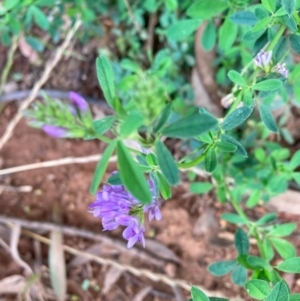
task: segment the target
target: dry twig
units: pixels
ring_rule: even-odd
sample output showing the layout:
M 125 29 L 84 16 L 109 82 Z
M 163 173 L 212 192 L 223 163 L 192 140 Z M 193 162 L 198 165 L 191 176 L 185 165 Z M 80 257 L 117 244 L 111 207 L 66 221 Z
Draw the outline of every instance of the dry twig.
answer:
M 57 64 L 60 60 L 64 52 L 68 46 L 71 40 L 83 22 L 81 20 L 77 20 L 74 25 L 67 34 L 66 38 L 61 46 L 59 47 L 54 56 L 50 58 L 42 75 L 39 81 L 35 84 L 29 97 L 23 102 L 18 111 L 16 115 L 8 125 L 3 135 L 0 140 L 0 151 L 4 145 L 9 139 L 13 133 L 14 129 L 22 117 L 22 111 L 28 108 L 31 103 L 36 97 L 40 89 L 43 85 L 48 79 L 52 71 Z
M 102 156 L 100 155 L 90 155 L 92 156 L 80 157 L 68 157 L 60 159 L 36 163 L 25 165 L 18 166 L 0 170 L 0 175 L 10 174 L 13 173 L 30 170 L 37 169 L 41 168 L 54 167 L 62 165 L 75 164 L 81 164 L 85 163 L 96 162 L 100 160 Z M 109 161 L 110 162 L 115 162 L 116 160 L 116 156 L 112 156 Z
M 79 229 L 78 228 L 61 225 L 58 225 L 51 223 L 33 221 L 29 221 L 21 219 L 8 217 L 0 215 L 0 223 L 10 224 L 12 223 L 28 229 L 34 230 L 51 231 L 57 230 L 61 232 L 66 235 L 75 236 L 81 237 L 104 243 L 108 245 L 113 245 L 117 249 L 121 251 L 129 251 L 124 243 L 112 238 L 90 231 Z M 160 266 L 164 264 L 164 261 L 155 258 L 151 255 L 149 255 L 144 251 L 139 250 L 135 248 L 131 248 L 130 252 L 132 256 L 136 256 L 156 266 Z
M 174 279 L 170 278 L 163 274 L 153 273 L 152 271 L 145 269 L 140 269 L 127 265 L 119 263 L 113 260 L 100 257 L 81 251 L 71 247 L 64 245 L 64 250 L 74 255 L 78 255 L 86 257 L 93 261 L 103 265 L 110 265 L 115 267 L 123 271 L 127 271 L 136 276 L 141 277 L 143 276 L 155 282 L 162 282 L 172 287 L 177 286 L 186 290 L 189 291 L 191 287 L 189 283 L 184 280 L 180 279 Z M 40 241 L 46 244 L 51 244 L 49 239 L 39 235 L 27 230 L 23 230 L 23 233 L 28 236 Z M 224 295 L 222 293 L 218 292 L 207 291 L 205 288 L 198 286 L 204 293 L 211 296 L 222 297 L 224 298 Z

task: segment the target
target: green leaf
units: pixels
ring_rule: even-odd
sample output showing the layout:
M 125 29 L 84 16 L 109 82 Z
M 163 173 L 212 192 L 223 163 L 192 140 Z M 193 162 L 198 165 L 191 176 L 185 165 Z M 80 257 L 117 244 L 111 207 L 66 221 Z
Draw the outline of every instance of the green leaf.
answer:
M 160 130 L 164 125 L 167 121 L 171 113 L 172 107 L 172 103 L 168 103 L 164 109 L 163 110 L 155 126 L 154 127 L 154 133 L 156 133 L 160 131 Z
M 222 219 L 234 224 L 240 224 L 242 225 L 247 223 L 247 220 L 244 218 L 234 213 L 225 213 L 221 214 L 221 216 Z
M 300 299 L 300 294 L 290 294 L 289 297 L 289 301 L 299 301 Z
M 108 178 L 107 183 L 111 185 L 122 185 L 122 181 L 120 177 L 120 174 L 119 173 L 115 173 L 113 174 Z
M 115 120 L 115 117 L 113 116 L 107 116 L 101 119 L 95 120 L 93 122 L 93 127 L 95 131 L 98 135 L 102 135 L 108 131 L 112 126 Z
M 235 246 L 239 254 L 248 254 L 249 248 L 249 239 L 246 233 L 240 228 L 238 228 L 235 234 L 234 243 Z
M 213 148 L 209 148 L 207 152 L 205 154 L 205 170 L 208 172 L 213 172 L 217 166 L 217 158 L 215 150 Z
M 248 208 L 252 208 L 257 205 L 260 199 L 260 190 L 253 190 L 246 203 L 246 205 Z
M 35 5 L 40 6 L 51 6 L 55 5 L 56 1 L 57 0 L 37 0 L 35 3 Z
M 280 80 L 276 79 L 268 79 L 270 80 L 265 80 L 258 83 L 253 86 L 254 91 L 255 90 L 262 91 L 271 91 L 276 90 L 282 87 L 282 82 Z
M 258 20 L 254 13 L 246 10 L 247 11 L 243 11 L 237 12 L 235 13 L 230 16 L 230 20 L 235 23 L 241 25 L 255 25 Z
M 265 30 L 272 20 L 273 20 L 272 17 L 268 17 L 264 18 L 260 20 L 256 23 L 252 29 L 252 32 L 255 33 L 260 31 Z
M 276 268 L 281 271 L 289 273 L 300 273 L 300 257 L 295 257 L 286 260 L 280 263 Z
M 237 146 L 229 142 L 223 141 L 219 142 L 216 142 L 215 144 L 218 149 L 224 152 L 235 152 L 237 150 Z
M 285 240 L 280 238 L 270 237 L 270 240 L 272 244 L 275 249 L 283 259 L 288 259 L 296 256 L 296 251 L 294 245 L 289 242 Z
M 259 110 L 260 116 L 263 122 L 268 129 L 273 132 L 277 133 L 278 130 L 277 127 L 275 120 L 271 112 L 268 107 L 263 104 L 260 104 L 259 106 Z
M 269 294 L 271 289 L 270 288 L 267 282 L 262 280 L 256 279 L 252 279 L 254 280 L 247 281 L 245 284 L 245 288 L 250 297 L 260 300 L 264 299 Z
M 109 144 L 103 153 L 101 158 L 98 163 L 95 170 L 90 188 L 90 193 L 94 195 L 96 193 L 99 186 L 102 180 L 104 174 L 108 165 L 109 160 L 113 153 L 115 149 L 116 145 L 116 141 L 114 140 Z
M 293 35 L 290 35 L 290 40 L 292 49 L 297 53 L 300 54 L 300 36 L 295 34 L 291 34 Z
M 114 104 L 116 95 L 115 93 L 114 76 L 113 71 L 110 62 L 104 55 L 101 55 L 97 58 L 96 63 L 97 77 L 105 98 L 108 104 L 113 108 L 116 106 Z
M 209 192 L 213 187 L 213 185 L 211 183 L 207 182 L 195 182 L 190 185 L 190 189 L 193 193 L 198 194 L 203 194 Z
M 202 22 L 202 20 L 188 19 L 186 20 L 181 20 L 175 23 L 169 27 L 166 33 L 167 37 L 172 40 L 177 41 L 179 41 L 185 39 L 191 35 L 200 25 Z
M 150 191 L 149 186 L 142 171 L 137 163 L 133 160 L 132 156 L 128 150 L 121 141 L 118 141 L 117 146 L 118 166 L 121 179 L 127 190 L 136 198 L 143 203 L 150 203 L 152 200 L 152 196 Z
M 300 150 L 299 150 L 295 152 L 291 159 L 289 163 L 289 168 L 290 170 L 294 170 L 298 167 L 300 166 Z
M 247 84 L 245 80 L 242 75 L 238 73 L 238 72 L 234 70 L 230 70 L 228 73 L 228 76 L 230 80 L 234 83 L 243 87 L 247 86 Z
M 296 5 L 296 0 L 281 0 L 282 5 L 285 11 L 289 16 L 294 12 Z
M 292 16 L 285 15 L 281 17 L 282 22 L 293 32 L 296 32 L 297 30 L 297 23 L 293 17 L 294 16 Z
M 228 5 L 225 1 L 219 0 L 214 0 L 214 5 L 210 5 L 212 4 L 210 0 L 201 0 L 192 4 L 187 11 L 187 15 L 191 17 L 191 18 L 195 18 L 205 20 L 210 19 L 224 11 L 228 6 Z
M 206 26 L 201 38 L 201 42 L 203 47 L 205 51 L 209 51 L 212 50 L 216 42 L 216 40 L 217 32 L 216 27 L 213 21 L 209 21 Z
M 294 223 L 285 223 L 287 224 L 277 225 L 268 233 L 268 236 L 277 236 L 282 237 L 289 236 L 297 227 L 298 226 Z
M 7 11 L 11 10 L 13 8 L 19 4 L 21 0 L 4 0 L 3 5 L 4 9 Z
M 289 291 L 287 286 L 283 281 L 279 281 L 274 287 L 265 300 L 266 301 L 288 301 L 289 299 Z
M 232 273 L 231 277 L 233 282 L 234 283 L 239 286 L 240 286 L 244 285 L 247 279 L 247 271 L 243 266 L 239 265 L 240 266 L 236 267 Z
M 259 219 L 256 223 L 256 225 L 260 226 L 265 225 L 271 222 L 272 221 L 274 221 L 277 217 L 276 213 L 270 213 L 266 214 Z
M 220 47 L 223 51 L 226 51 L 230 49 L 234 43 L 237 37 L 238 30 L 238 26 L 234 23 L 228 18 L 226 18 L 224 22 L 221 26 L 219 30 L 219 43 L 218 43 Z
M 209 300 L 212 301 L 231 301 L 229 299 L 225 298 L 213 297 L 209 297 Z
M 41 10 L 37 7 L 33 5 L 31 8 L 33 16 L 34 19 L 36 24 L 42 29 L 44 30 L 48 30 L 49 28 L 49 22 L 46 16 L 43 12 L 42 10 Z
M 271 243 L 268 237 L 265 237 L 264 241 L 263 242 L 263 246 L 264 252 L 266 256 L 267 261 L 268 260 L 272 260 L 275 254 L 274 255 L 274 251 Z
M 276 4 L 276 0 L 261 0 L 262 3 L 265 8 L 271 13 L 275 12 Z
M 43 52 L 44 48 L 44 46 L 39 39 L 36 38 L 31 36 L 27 36 L 25 39 L 28 44 L 35 50 L 38 52 Z
M 173 11 L 177 9 L 178 7 L 178 1 L 176 0 L 164 0 L 164 2 L 166 6 L 166 7 L 169 11 Z
M 300 185 L 300 172 L 293 172 L 292 175 L 293 180 L 299 185 Z
M 157 175 L 158 175 L 159 185 L 159 190 L 163 198 L 166 200 L 170 198 L 172 194 L 171 188 L 170 186 L 162 174 L 158 172 Z
M 160 141 L 158 141 L 155 145 L 157 157 L 158 164 L 163 174 L 166 178 L 167 180 L 170 185 L 174 185 L 178 184 L 179 180 L 179 171 L 175 161 L 172 155 L 166 146 Z
M 238 126 L 244 122 L 251 114 L 253 110 L 253 107 L 251 106 L 244 106 L 242 107 L 237 109 L 227 116 L 221 125 L 221 128 L 225 131 L 231 130 L 232 129 Z
M 120 135 L 124 137 L 128 137 L 129 135 L 135 131 L 136 131 L 142 126 L 144 122 L 144 118 L 141 114 L 137 113 L 134 113 L 127 115 L 120 127 Z
M 210 301 L 210 299 L 198 288 L 194 286 L 192 286 L 191 291 L 191 293 L 193 301 Z
M 230 260 L 226 261 L 221 261 L 213 263 L 208 266 L 208 270 L 212 275 L 217 276 L 223 276 L 232 271 L 237 265 L 237 264 L 236 260 Z
M 256 270 L 257 269 L 272 270 L 272 266 L 264 259 L 260 257 L 249 255 L 246 258 L 246 260 L 249 265 L 252 268 Z
M 237 150 L 236 150 L 235 154 L 245 157 L 248 157 L 247 153 L 245 149 L 242 145 L 242 144 L 232 137 L 228 135 L 224 134 L 221 134 L 220 139 L 225 142 L 229 142 L 237 146 Z
M 188 116 L 173 123 L 166 127 L 162 130 L 162 134 L 169 137 L 186 138 L 191 138 L 202 134 L 212 129 L 219 122 L 215 118 L 210 115 L 202 114 L 193 114 L 195 115 Z

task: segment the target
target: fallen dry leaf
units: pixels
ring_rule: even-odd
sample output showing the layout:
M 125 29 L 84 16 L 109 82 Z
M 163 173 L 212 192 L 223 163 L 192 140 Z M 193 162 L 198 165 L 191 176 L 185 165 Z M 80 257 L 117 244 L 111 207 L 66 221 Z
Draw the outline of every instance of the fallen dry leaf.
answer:
M 102 243 L 96 243 L 84 250 L 84 252 L 97 256 L 102 256 L 115 255 L 119 253 L 112 245 L 110 245 Z M 91 259 L 80 255 L 77 255 L 72 259 L 68 265 L 68 269 L 71 268 L 75 267 L 80 266 L 90 261 L 91 261 Z
M 57 296 L 59 300 L 65 300 L 67 283 L 66 282 L 66 270 L 64 253 L 63 246 L 63 235 L 61 231 L 53 230 L 50 235 L 51 242 L 49 248 L 49 269 L 52 287 Z
M 23 276 L 19 275 L 12 275 L 1 280 L 0 283 L 0 294 L 17 294 L 23 290 L 26 284 L 26 280 Z
M 123 271 L 112 266 L 111 266 L 105 276 L 104 282 L 103 285 L 102 294 L 104 295 L 108 293 L 109 291 L 118 280 L 122 274 L 123 272 Z
M 20 51 L 24 57 L 28 58 L 31 63 L 36 63 L 38 60 L 38 55 L 36 51 L 27 43 L 24 36 L 22 35 L 19 37 L 18 44 Z
M 170 261 L 172 261 L 176 263 L 181 264 L 181 260 L 180 259 L 173 251 L 163 244 L 157 240 L 147 239 L 146 250 L 156 256 L 163 259 Z
M 150 286 L 148 286 L 142 289 L 133 297 L 132 301 L 143 301 L 145 299 L 152 289 L 152 287 Z

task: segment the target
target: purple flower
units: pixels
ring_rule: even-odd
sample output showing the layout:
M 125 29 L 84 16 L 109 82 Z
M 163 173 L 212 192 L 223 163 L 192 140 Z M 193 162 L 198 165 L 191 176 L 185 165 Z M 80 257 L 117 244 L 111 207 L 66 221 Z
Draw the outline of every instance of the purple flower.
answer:
M 44 125 L 42 128 L 47 134 L 53 137 L 59 138 L 66 137 L 68 133 L 66 128 L 50 125 Z
M 162 215 L 159 206 L 159 202 L 157 201 L 153 202 L 155 203 L 148 204 L 145 206 L 144 211 L 146 213 L 148 213 L 149 221 L 151 222 L 155 216 L 155 219 L 159 221 L 160 220 L 162 219 Z
M 275 71 L 279 73 L 282 76 L 286 78 L 288 78 L 289 72 L 289 70 L 287 69 L 285 64 L 284 63 L 282 64 L 277 64 L 275 67 Z
M 254 61 L 254 62 L 256 66 L 261 68 L 264 69 L 269 66 L 271 61 L 272 55 L 272 51 L 266 51 L 262 50 L 255 56 Z
M 145 241 L 144 234 L 145 230 L 144 225 L 144 214 L 148 213 L 150 222 L 154 217 L 159 221 L 162 217 L 157 199 L 153 180 L 148 181 L 153 196 L 153 200 L 150 204 L 144 205 L 142 204 L 136 199 L 125 189 L 123 185 L 104 185 L 103 190 L 97 192 L 96 201 L 89 206 L 89 211 L 96 217 L 102 218 L 103 231 L 108 230 L 113 230 L 120 226 L 124 226 L 126 227 L 123 233 L 123 237 L 128 241 L 127 247 L 130 248 L 137 242 L 142 243 L 145 247 Z
M 79 110 L 83 112 L 87 111 L 89 109 L 88 105 L 86 101 L 82 96 L 75 92 L 71 91 L 69 93 L 69 97 L 70 99 Z
M 128 239 L 127 247 L 130 248 L 137 242 L 142 243 L 143 247 L 145 247 L 145 241 L 144 234 L 145 230 L 144 227 L 139 224 L 137 220 L 133 219 L 132 220 L 128 226 L 123 232 L 123 236 L 127 241 Z

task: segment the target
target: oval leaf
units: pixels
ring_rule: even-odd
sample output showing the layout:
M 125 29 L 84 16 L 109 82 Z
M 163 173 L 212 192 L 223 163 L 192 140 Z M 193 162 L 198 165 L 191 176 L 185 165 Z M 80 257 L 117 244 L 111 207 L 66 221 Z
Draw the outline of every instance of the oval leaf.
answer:
M 240 286 L 244 285 L 247 279 L 247 271 L 243 266 L 239 265 L 238 267 L 234 269 L 231 276 L 233 283 L 234 283 L 239 286 Z
M 254 85 L 253 88 L 254 90 L 263 91 L 271 91 L 276 90 L 282 87 L 282 82 L 280 80 L 276 79 L 270 79 L 268 80 L 262 81 Z
M 230 20 L 235 23 L 241 25 L 255 25 L 258 20 L 254 13 L 250 11 L 240 11 L 230 16 Z
M 236 260 L 229 260 L 227 261 L 221 261 L 213 263 L 208 266 L 208 271 L 215 276 L 223 276 L 232 271 L 237 265 L 237 264 Z
M 220 139 L 225 142 L 229 142 L 235 145 L 236 145 L 237 149 L 235 153 L 236 154 L 241 156 L 248 157 L 247 153 L 245 149 L 242 145 L 242 144 L 232 137 L 228 135 L 224 134 L 221 134 Z
M 217 158 L 215 150 L 212 148 L 210 148 L 205 154 L 205 170 L 208 172 L 213 172 L 217 166 Z
M 286 284 L 282 281 L 276 284 L 270 293 L 265 300 L 266 301 L 288 301 L 289 299 L 289 290 Z
M 193 301 L 210 301 L 210 299 L 198 288 L 194 286 L 192 286 L 191 291 L 191 293 Z
M 115 91 L 114 80 L 114 76 L 112 68 L 110 62 L 105 56 L 102 55 L 97 58 L 96 63 L 97 77 L 105 98 L 108 104 L 113 108 L 114 108 L 114 100 L 116 96 Z
M 216 144 L 215 144 L 217 148 L 224 152 L 235 152 L 237 150 L 237 146 L 229 142 L 222 141 L 220 142 L 216 142 Z
M 149 186 L 142 171 L 138 165 L 133 159 L 131 154 L 121 141 L 118 141 L 117 145 L 117 149 L 118 163 L 119 171 L 122 182 L 130 193 L 135 197 L 142 203 L 147 203 L 151 202 L 152 196 L 150 191 Z
M 221 125 L 222 129 L 225 131 L 231 130 L 232 129 L 243 123 L 251 114 L 253 110 L 253 107 L 251 106 L 244 106 L 242 107 L 237 109 L 227 116 Z
M 199 20 L 189 19 L 187 20 L 181 20 L 177 22 L 168 28 L 167 33 L 166 33 L 168 38 L 172 40 L 177 41 L 182 40 L 188 37 L 199 27 L 203 20 Z
M 228 76 L 231 81 L 236 84 L 242 86 L 242 87 L 247 86 L 247 84 L 245 80 L 242 75 L 238 73 L 238 72 L 234 70 L 231 70 L 228 72 Z
M 187 15 L 193 18 L 196 18 L 204 20 L 209 19 L 220 13 L 225 10 L 228 6 L 228 5 L 225 1 L 219 0 L 214 0 L 214 4 L 213 6 L 211 0 L 201 0 L 192 4 L 187 11 Z
M 191 116 L 188 116 L 173 123 L 168 126 L 162 130 L 162 134 L 169 137 L 187 138 L 191 138 L 202 134 L 209 131 L 211 129 L 218 123 L 217 119 L 216 119 L 210 115 L 204 114 L 195 114 Z
M 295 257 L 286 260 L 279 264 L 276 268 L 281 271 L 289 273 L 300 273 L 300 257 Z
M 90 193 L 94 195 L 96 193 L 99 186 L 102 180 L 104 174 L 106 170 L 109 160 L 113 153 L 115 149 L 116 145 L 116 141 L 112 141 L 107 147 L 103 153 L 102 157 L 99 161 L 97 165 L 95 170 L 90 188 Z
M 240 228 L 238 228 L 235 234 L 234 243 L 235 246 L 239 254 L 248 254 L 249 248 L 249 239 L 246 233 Z
M 160 141 L 158 141 L 155 146 L 156 147 L 156 151 L 158 163 L 159 167 L 160 167 L 163 174 L 166 178 L 168 182 L 170 185 L 174 185 L 178 184 L 179 180 L 179 171 L 175 161 L 172 155 L 165 145 Z
M 257 279 L 253 279 L 245 283 L 245 288 L 250 297 L 260 300 L 264 299 L 270 292 L 270 288 L 267 282 L 262 280 Z
M 273 132 L 277 132 L 277 126 L 274 118 L 271 112 L 268 107 L 263 104 L 260 104 L 259 106 L 259 110 L 260 116 L 263 122 L 268 129 Z

